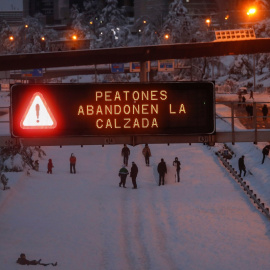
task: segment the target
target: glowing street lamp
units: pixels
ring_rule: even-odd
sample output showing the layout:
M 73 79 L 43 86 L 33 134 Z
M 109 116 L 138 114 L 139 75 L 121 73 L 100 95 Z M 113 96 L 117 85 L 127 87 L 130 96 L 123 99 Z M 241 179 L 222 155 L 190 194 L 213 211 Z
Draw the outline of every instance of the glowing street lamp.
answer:
M 72 38 L 72 40 L 75 40 L 73 41 L 77 40 L 77 35 L 73 35 Z
M 44 36 L 40 38 L 42 39 L 40 40 L 45 41 L 45 37 Z
M 247 11 L 247 15 L 250 16 L 254 15 L 256 12 L 256 8 L 253 7 L 251 8 Z
M 209 28 L 211 21 L 211 19 L 207 18 L 205 21 L 205 22 L 208 26 Z
M 27 24 L 25 24 L 25 28 L 28 28 L 30 26 Z
M 9 36 L 9 40 L 12 41 L 14 41 L 14 36 L 10 35 L 12 36 Z
M 170 36 L 168 35 L 170 34 L 165 34 L 164 37 L 167 41 L 168 40 Z

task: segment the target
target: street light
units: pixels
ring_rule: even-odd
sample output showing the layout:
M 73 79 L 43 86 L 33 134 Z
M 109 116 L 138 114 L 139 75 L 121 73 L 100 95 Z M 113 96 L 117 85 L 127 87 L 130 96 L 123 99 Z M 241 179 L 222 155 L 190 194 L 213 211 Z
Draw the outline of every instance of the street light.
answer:
M 252 7 L 247 11 L 247 15 L 250 16 L 254 15 L 256 12 L 256 8 Z
M 72 38 L 74 41 L 77 40 L 77 35 L 73 35 Z
M 210 17 L 209 19 L 208 17 L 205 21 L 205 22 L 208 26 L 209 28 L 211 21 Z
M 9 40 L 12 41 L 14 41 L 14 36 L 10 35 L 12 36 L 9 36 Z
M 165 34 L 164 37 L 167 41 L 168 40 L 170 36 L 168 35 L 170 34 Z

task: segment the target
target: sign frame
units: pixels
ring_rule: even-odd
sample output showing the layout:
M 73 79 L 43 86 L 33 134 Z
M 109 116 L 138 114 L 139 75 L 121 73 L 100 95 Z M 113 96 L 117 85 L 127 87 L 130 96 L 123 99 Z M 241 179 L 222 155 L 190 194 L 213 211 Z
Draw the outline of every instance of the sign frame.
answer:
M 215 133 L 215 88 L 212 82 L 164 82 L 160 83 L 113 83 L 81 84 L 36 84 L 14 85 L 11 90 L 11 115 L 10 128 L 12 137 L 24 138 L 33 137 L 64 137 L 107 136 L 144 135 L 185 135 L 192 134 L 203 135 Z M 52 128 L 31 128 L 23 129 L 20 124 L 33 97 L 37 92 L 42 94 L 47 105 L 57 124 Z

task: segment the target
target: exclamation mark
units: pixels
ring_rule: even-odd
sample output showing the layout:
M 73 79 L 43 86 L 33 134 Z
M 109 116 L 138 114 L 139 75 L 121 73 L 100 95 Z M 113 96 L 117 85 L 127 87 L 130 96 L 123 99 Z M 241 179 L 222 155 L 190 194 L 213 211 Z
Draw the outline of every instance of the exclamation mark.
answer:
M 37 121 L 35 122 L 39 123 L 39 117 L 40 105 L 38 104 L 37 103 L 35 108 L 36 108 Z

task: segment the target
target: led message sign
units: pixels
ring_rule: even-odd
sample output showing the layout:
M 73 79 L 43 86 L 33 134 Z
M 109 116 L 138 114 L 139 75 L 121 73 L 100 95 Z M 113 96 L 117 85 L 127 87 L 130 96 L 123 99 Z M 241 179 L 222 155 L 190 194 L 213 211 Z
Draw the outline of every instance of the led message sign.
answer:
M 209 82 L 185 82 L 181 83 L 129 83 L 107 84 L 66 84 L 14 85 L 11 90 L 11 132 L 14 137 L 83 136 L 134 135 L 210 134 L 214 133 L 215 129 L 214 112 L 214 85 Z

